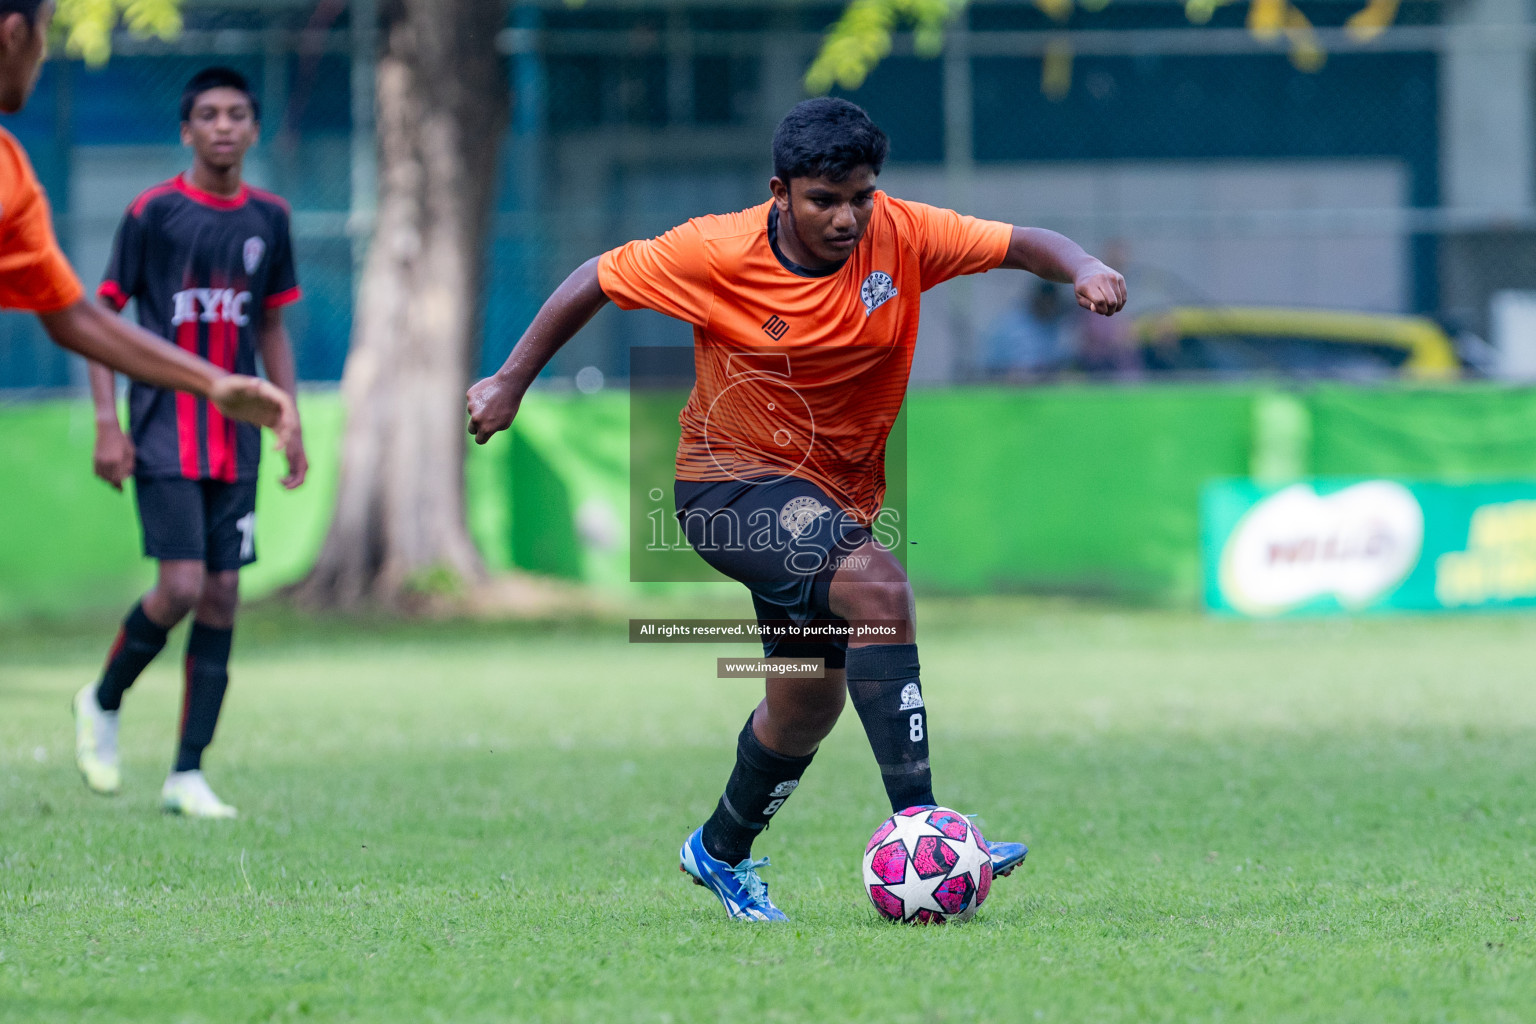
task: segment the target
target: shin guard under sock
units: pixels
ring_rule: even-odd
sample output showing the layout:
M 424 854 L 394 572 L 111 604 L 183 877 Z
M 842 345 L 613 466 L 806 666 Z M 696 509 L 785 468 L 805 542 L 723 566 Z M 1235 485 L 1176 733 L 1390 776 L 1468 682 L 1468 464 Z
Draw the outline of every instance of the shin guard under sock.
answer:
M 154 623 L 143 611 L 142 603 L 137 603 L 131 610 L 123 622 L 119 634 L 109 655 L 97 691 L 97 700 L 102 710 L 118 711 L 125 692 L 165 646 L 168 631 Z
M 749 857 L 752 843 L 791 794 L 814 756 L 790 757 L 767 748 L 755 736 L 750 715 L 739 737 L 736 763 L 715 811 L 703 828 L 703 844 L 709 854 L 734 866 Z
M 846 669 L 849 695 L 863 725 L 882 776 L 894 812 L 915 805 L 936 803 L 932 789 L 926 711 L 921 690 L 916 644 L 892 644 L 850 648 L 847 652 Z
M 174 771 L 187 771 L 199 769 L 203 752 L 212 740 L 228 682 L 228 663 L 232 642 L 232 630 L 213 628 L 195 620 L 190 631 L 185 666 L 185 686 L 178 752 Z

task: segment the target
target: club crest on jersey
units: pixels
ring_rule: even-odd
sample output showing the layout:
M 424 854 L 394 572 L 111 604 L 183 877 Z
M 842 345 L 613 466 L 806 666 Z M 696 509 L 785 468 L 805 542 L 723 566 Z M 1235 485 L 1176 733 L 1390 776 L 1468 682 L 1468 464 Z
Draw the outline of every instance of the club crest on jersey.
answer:
M 903 688 L 900 695 L 900 705 L 898 710 L 905 711 L 925 707 L 921 694 L 919 684 L 915 682 L 909 682 Z
M 880 306 L 898 294 L 891 277 L 884 272 L 875 271 L 868 275 L 861 286 L 860 295 L 866 310 L 866 316 L 870 315 Z
M 260 264 L 265 252 L 265 243 L 260 237 L 252 236 L 245 241 L 243 249 L 243 262 L 247 274 L 254 274 Z
M 798 537 L 821 516 L 830 510 L 813 496 L 803 495 L 792 498 L 783 506 L 779 518 L 781 526 L 793 537 Z

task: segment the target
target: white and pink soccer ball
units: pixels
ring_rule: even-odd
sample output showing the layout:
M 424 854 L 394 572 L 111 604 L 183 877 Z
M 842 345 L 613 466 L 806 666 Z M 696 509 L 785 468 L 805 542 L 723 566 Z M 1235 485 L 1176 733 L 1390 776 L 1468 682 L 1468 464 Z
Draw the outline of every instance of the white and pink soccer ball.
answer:
M 867 893 L 880 915 L 895 922 L 927 924 L 969 920 L 989 894 L 993 876 L 989 849 L 983 836 L 965 816 L 947 807 L 909 807 L 889 817 L 876 829 L 867 846 L 863 861 L 863 879 Z

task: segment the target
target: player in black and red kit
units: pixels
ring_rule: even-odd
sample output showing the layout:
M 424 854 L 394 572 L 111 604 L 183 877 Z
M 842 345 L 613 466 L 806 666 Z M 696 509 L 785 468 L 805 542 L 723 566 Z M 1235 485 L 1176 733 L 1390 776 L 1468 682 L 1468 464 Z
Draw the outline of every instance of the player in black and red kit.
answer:
M 124 435 L 118 421 L 113 373 L 93 363 L 90 376 L 98 426 L 94 471 L 118 489 L 132 475 L 146 556 L 159 560 L 157 582 L 126 617 L 100 681 L 88 685 L 76 696 L 77 762 L 89 787 L 110 794 L 121 786 L 115 736 L 123 693 L 164 646 L 168 630 L 194 611 L 185 662 L 185 688 L 177 758 L 161 795 L 166 810 L 202 817 L 233 817 L 236 811 L 213 794 L 201 772 L 201 758 L 213 735 L 225 692 L 240 568 L 254 561 L 255 494 L 260 444 L 259 428 L 229 420 L 197 397 L 136 383 L 130 389 L 130 434 Z M 209 68 L 193 77 L 182 97 L 182 141 L 195 152 L 191 170 L 144 192 L 130 206 L 119 227 L 110 264 L 97 295 L 116 312 L 133 299 L 142 325 L 168 342 L 233 372 L 255 374 L 258 354 L 271 381 L 291 396 L 295 389 L 294 359 L 280 309 L 299 298 L 286 202 L 242 182 L 243 159 L 259 132 L 259 107 L 243 76 L 228 68 Z M 300 438 L 286 448 L 289 472 L 282 482 L 289 489 L 301 485 L 308 467 Z
M 160 344 L 153 335 L 114 316 L 84 297 L 84 291 L 55 238 L 48 199 L 21 144 L 0 126 L 0 308 L 33 312 L 52 341 L 87 358 L 101 361 L 134 378 L 208 398 L 223 414 L 273 428 L 281 447 L 299 427 L 293 400 L 267 381 L 227 372 L 189 353 Z M 15 114 L 24 108 L 35 89 L 45 56 L 54 3 L 50 0 L 0 0 L 0 114 Z

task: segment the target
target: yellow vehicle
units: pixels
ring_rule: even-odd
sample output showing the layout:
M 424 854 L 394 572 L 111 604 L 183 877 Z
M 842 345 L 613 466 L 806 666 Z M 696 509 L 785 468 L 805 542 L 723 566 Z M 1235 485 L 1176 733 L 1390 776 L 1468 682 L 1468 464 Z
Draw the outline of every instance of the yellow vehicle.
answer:
M 1400 378 L 1423 380 L 1455 380 L 1463 368 L 1450 337 L 1436 322 L 1424 317 L 1269 307 L 1175 307 L 1140 316 L 1134 323 L 1142 365 L 1152 373 L 1247 376 L 1264 375 L 1361 380 Z

